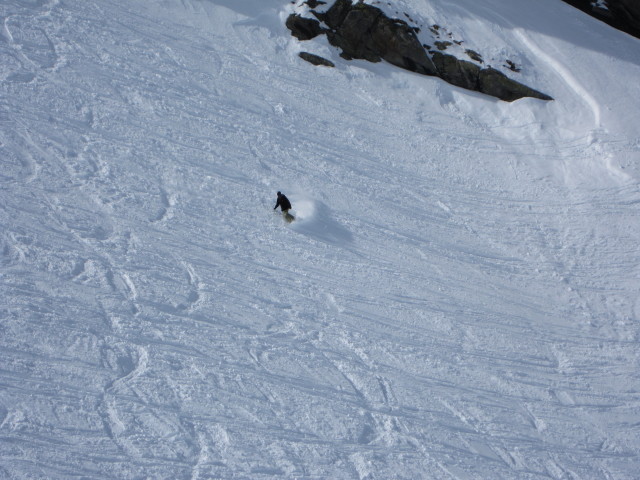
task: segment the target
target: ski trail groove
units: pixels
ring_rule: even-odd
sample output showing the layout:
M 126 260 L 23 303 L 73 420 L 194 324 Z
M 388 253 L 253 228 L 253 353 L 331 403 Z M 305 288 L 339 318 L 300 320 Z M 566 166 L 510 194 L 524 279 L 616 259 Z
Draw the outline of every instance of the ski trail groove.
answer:
M 161 207 L 157 215 L 149 220 L 153 223 L 161 223 L 171 219 L 173 215 L 172 209 L 176 204 L 176 200 L 174 196 L 169 194 L 162 187 L 160 190 L 160 199 Z
M 576 78 L 571 74 L 569 70 L 547 53 L 540 47 L 527 35 L 523 29 L 518 28 L 514 28 L 514 34 L 519 41 L 535 55 L 548 65 L 560 76 L 570 89 L 576 93 L 589 108 L 593 117 L 593 130 L 598 130 L 602 128 L 601 117 L 601 108 L 599 104 L 596 100 Z M 553 48 L 549 43 L 545 46 L 549 49 Z
M 119 401 L 133 385 L 136 379 L 144 374 L 148 366 L 149 356 L 146 348 L 134 345 L 128 346 L 120 342 L 104 345 L 100 352 L 104 364 L 117 372 L 119 376 L 107 384 L 98 400 L 98 411 L 100 412 L 105 432 L 118 447 L 121 453 L 127 455 L 131 454 L 130 446 L 126 438 L 127 425 L 119 413 L 119 408 L 124 409 L 127 404 L 126 400 Z

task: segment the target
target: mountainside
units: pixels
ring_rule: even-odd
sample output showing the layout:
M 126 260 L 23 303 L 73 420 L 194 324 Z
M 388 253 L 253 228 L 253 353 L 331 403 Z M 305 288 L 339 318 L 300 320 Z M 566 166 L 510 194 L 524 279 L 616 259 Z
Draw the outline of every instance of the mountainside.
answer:
M 636 37 L 640 39 L 640 4 L 634 0 L 562 0 L 567 3 L 604 22 L 618 29 Z
M 640 135 L 640 42 L 557 0 L 401 0 L 376 4 L 390 15 L 409 16 L 425 36 L 433 26 L 459 50 L 472 49 L 490 66 L 555 98 L 549 102 L 527 98 L 508 103 L 383 63 L 344 60 L 323 36 L 301 43 L 284 26 L 288 16 L 304 7 L 286 0 L 9 0 L 0 4 L 0 319 L 0 478 L 183 479 L 635 479 L 640 468 Z M 291 199 L 296 220 L 289 225 L 273 209 L 279 189 Z M 335 68 L 315 67 L 298 57 L 303 50 L 333 61 Z

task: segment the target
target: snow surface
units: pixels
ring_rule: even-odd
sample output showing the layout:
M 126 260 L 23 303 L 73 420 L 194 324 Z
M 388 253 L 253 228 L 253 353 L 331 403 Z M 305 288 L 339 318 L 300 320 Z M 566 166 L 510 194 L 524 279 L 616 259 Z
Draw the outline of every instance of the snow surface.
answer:
M 393 5 L 427 27 L 437 23 L 498 69 L 508 58 L 523 69 L 512 77 L 556 98 L 553 102 L 524 99 L 510 104 L 386 65 L 343 61 L 323 37 L 301 44 L 284 28 L 284 19 L 298 7 L 284 0 L 2 0 L 0 8 L 0 478 L 183 479 L 638 479 L 640 475 L 640 43 L 557 0 L 402 0 Z M 289 195 L 298 218 L 290 225 L 272 211 L 277 189 Z M 296 56 L 303 49 L 334 60 L 336 69 L 313 67 Z

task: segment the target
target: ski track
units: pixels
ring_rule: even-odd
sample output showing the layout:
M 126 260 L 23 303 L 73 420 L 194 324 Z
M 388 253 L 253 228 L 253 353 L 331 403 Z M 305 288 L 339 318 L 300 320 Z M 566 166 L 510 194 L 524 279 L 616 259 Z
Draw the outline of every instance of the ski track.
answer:
M 516 39 L 524 44 L 533 54 L 539 58 L 561 77 L 566 84 L 571 89 L 581 98 L 591 111 L 593 118 L 593 129 L 596 130 L 600 129 L 602 125 L 601 120 L 601 107 L 595 99 L 576 78 L 551 55 L 545 52 L 549 50 L 550 46 L 546 45 L 547 48 L 544 50 L 533 42 L 522 29 L 515 29 L 514 32 Z
M 527 100 L 506 106 L 428 79 L 362 63 L 346 64 L 323 44 L 310 45 L 337 62 L 336 70 L 318 70 L 297 60 L 298 46 L 280 22 L 292 7 L 274 0 L 244 3 L 227 1 L 132 4 L 118 0 L 108 5 L 58 1 L 8 2 L 0 7 L 0 149 L 6 166 L 0 175 L 1 258 L 0 348 L 0 477 L 207 478 L 465 479 L 634 478 L 639 468 L 638 332 L 640 262 L 637 221 L 640 192 L 632 177 L 615 174 L 617 166 L 598 162 L 634 150 L 633 142 L 618 142 L 606 133 L 606 118 L 587 84 L 539 47 L 534 36 L 517 28 L 510 34 L 576 95 L 594 119 L 557 134 L 529 126 L 566 122 Z M 290 193 L 298 220 L 289 226 L 270 212 L 276 189 Z M 584 157 L 595 173 L 583 172 L 575 160 Z

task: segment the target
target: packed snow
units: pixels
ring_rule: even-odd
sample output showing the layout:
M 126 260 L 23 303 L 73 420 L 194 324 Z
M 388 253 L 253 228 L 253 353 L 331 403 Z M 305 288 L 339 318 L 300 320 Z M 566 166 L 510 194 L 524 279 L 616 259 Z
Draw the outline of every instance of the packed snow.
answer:
M 300 43 L 284 28 L 285 17 L 303 7 L 285 0 L 3 0 L 0 9 L 0 478 L 183 479 L 638 479 L 640 461 L 640 42 L 557 0 L 398 0 L 384 7 L 410 16 L 425 36 L 437 24 L 496 69 L 556 99 L 551 102 L 528 99 L 507 103 L 384 64 L 343 60 L 324 37 Z M 274 208 L 278 189 L 291 199 L 296 220 L 289 225 Z M 332 59 L 337 68 L 314 67 L 297 57 L 304 50 Z M 505 67 L 507 59 L 522 68 L 518 74 Z

